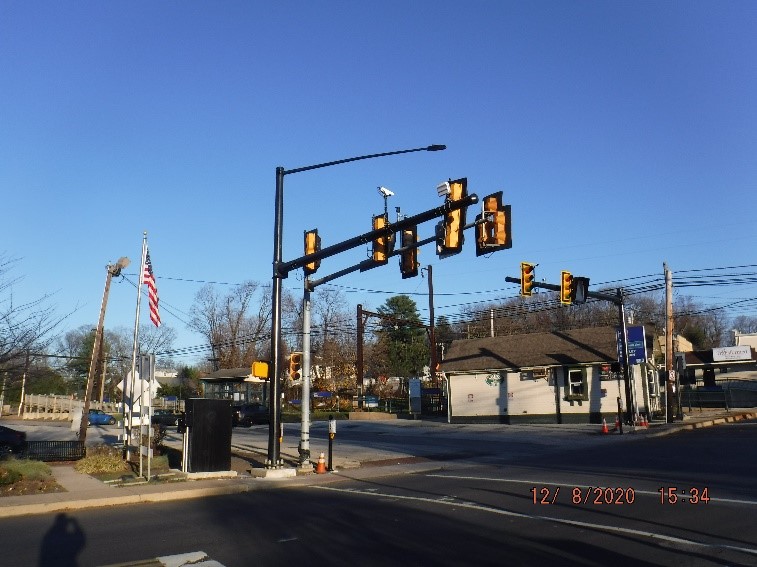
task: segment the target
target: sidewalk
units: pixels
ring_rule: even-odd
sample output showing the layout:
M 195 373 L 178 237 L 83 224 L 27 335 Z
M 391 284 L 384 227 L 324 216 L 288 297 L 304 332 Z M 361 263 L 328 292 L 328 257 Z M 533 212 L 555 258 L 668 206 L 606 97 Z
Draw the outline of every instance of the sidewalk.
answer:
M 232 444 L 232 471 L 221 473 L 199 473 L 187 479 L 115 486 L 106 484 L 88 475 L 76 472 L 72 464 L 56 464 L 51 467 L 56 480 L 66 491 L 57 493 L 4 497 L 0 498 L 0 517 L 50 513 L 59 511 L 151 502 L 158 502 L 242 493 L 259 488 L 337 480 L 339 476 L 315 474 L 297 467 L 297 454 L 282 448 L 281 456 L 288 473 L 295 469 L 297 473 L 276 478 L 275 476 L 262 478 L 254 476 L 255 471 L 264 469 L 266 447 Z M 647 428 L 624 426 L 624 434 L 644 438 L 671 434 L 679 431 L 730 423 L 757 418 L 757 409 L 748 409 L 691 411 L 682 421 L 671 424 L 653 423 Z M 411 455 L 369 449 L 341 447 L 333 466 L 338 470 L 351 468 L 420 463 L 425 459 Z M 585 436 L 600 434 L 596 426 L 575 428 L 576 433 Z M 438 423 L 439 428 L 451 427 L 445 423 Z M 317 461 L 318 456 L 314 451 L 312 460 Z M 567 427 L 561 425 L 546 427 Z

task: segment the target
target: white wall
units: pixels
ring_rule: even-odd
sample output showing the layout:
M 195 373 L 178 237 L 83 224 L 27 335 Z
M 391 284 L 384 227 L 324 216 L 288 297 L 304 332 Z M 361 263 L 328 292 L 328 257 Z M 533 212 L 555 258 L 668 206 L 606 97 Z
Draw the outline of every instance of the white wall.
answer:
M 561 415 L 567 417 L 593 413 L 612 414 L 617 412 L 617 398 L 621 397 L 624 409 L 627 405 L 623 380 L 600 380 L 600 370 L 598 366 L 586 367 L 589 400 L 565 400 L 566 392 L 564 378 L 565 368 L 558 367 L 551 369 L 549 378 L 532 378 L 529 372 L 523 375 L 519 372 L 472 372 L 468 374 L 452 374 L 448 376 L 450 383 L 450 414 L 452 418 L 468 418 L 508 416 L 516 420 L 522 418 L 528 421 L 528 416 L 555 416 L 558 402 Z M 634 366 L 636 400 L 640 413 L 646 413 L 644 375 Z M 557 400 L 555 388 L 559 389 Z
M 505 372 L 501 373 L 475 373 L 450 376 L 450 408 L 452 417 L 466 417 L 499 416 L 507 414 L 507 398 Z

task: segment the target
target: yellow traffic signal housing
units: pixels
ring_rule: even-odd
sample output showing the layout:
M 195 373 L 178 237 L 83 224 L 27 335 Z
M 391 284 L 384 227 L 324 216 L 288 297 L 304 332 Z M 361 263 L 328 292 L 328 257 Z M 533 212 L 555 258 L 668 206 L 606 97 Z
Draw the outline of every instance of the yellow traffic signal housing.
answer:
M 305 255 L 313 254 L 320 251 L 321 247 L 321 240 L 318 234 L 318 229 L 307 231 L 304 232 L 304 251 Z M 303 268 L 306 276 L 310 275 L 316 272 L 320 265 L 321 261 L 316 259 L 315 261 L 307 263 Z
M 296 381 L 302 378 L 301 366 L 302 367 L 302 352 L 292 352 L 289 357 L 289 376 L 292 381 Z
M 388 235 L 382 235 L 374 239 L 372 245 L 372 257 L 373 261 L 379 264 L 386 264 L 388 261 L 388 256 L 390 252 L 390 239 Z M 388 223 L 387 213 L 379 215 L 373 216 L 372 226 L 374 230 L 379 230 L 387 227 Z
M 512 248 L 511 213 L 511 206 L 502 204 L 502 192 L 498 192 L 484 198 L 482 203 L 483 209 L 481 214 L 477 216 L 476 235 L 476 255 L 479 256 L 504 249 Z
M 269 376 L 269 363 L 266 361 L 254 361 L 251 366 L 251 373 L 254 377 L 265 380 L 268 380 Z
M 521 262 L 521 296 L 528 297 L 532 295 L 535 275 L 535 267 L 533 264 L 525 262 Z
M 418 249 L 415 245 L 417 244 L 417 227 L 413 226 L 402 231 L 401 236 L 401 248 L 412 247 L 407 250 L 403 251 L 400 256 L 400 266 L 401 274 L 403 279 L 414 277 L 418 275 L 419 266 L 418 257 Z
M 573 277 L 571 273 L 567 271 L 561 271 L 560 303 L 564 305 L 569 305 L 572 303 L 573 295 Z
M 464 229 L 466 218 L 466 207 L 446 212 L 446 214 L 440 228 L 437 231 L 437 254 L 442 258 L 459 253 L 462 249 L 464 241 Z M 461 200 L 468 196 L 467 187 L 467 177 L 453 181 L 449 181 L 449 192 L 446 198 L 447 202 L 453 202 Z

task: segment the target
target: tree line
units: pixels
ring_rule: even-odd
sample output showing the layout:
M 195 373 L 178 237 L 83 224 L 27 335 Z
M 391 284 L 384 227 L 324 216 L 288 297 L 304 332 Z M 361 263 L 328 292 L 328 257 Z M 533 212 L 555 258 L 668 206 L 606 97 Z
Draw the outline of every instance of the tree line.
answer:
M 0 254 L 0 372 L 5 400 L 18 401 L 23 375 L 27 393 L 82 395 L 89 369 L 95 332 L 92 325 L 62 332 L 66 317 L 57 317 L 46 296 L 20 306 L 14 300 L 12 290 L 20 278 L 11 277 L 17 261 Z M 169 327 L 140 326 L 138 351 L 157 353 L 157 368 L 178 373 L 172 385 L 163 387 L 159 394 L 186 397 L 199 395 L 199 377 L 218 368 L 246 368 L 255 360 L 267 360 L 270 348 L 271 304 L 270 285 L 249 281 L 223 292 L 209 283 L 196 292 L 187 327 L 200 335 L 212 354 L 210 359 L 193 365 L 178 365 L 172 358 L 176 332 Z M 453 340 L 481 337 L 566 330 L 577 328 L 619 324 L 617 307 L 607 302 L 591 301 L 583 305 L 561 306 L 554 293 L 540 293 L 530 298 L 515 297 L 462 309 L 454 316 L 440 316 L 435 322 L 435 346 L 440 361 Z M 405 294 L 389 297 L 375 312 L 379 315 L 366 318 L 363 350 L 365 375 L 377 390 L 386 390 L 386 378 L 419 376 L 429 372 L 430 344 L 428 322 L 422 320 L 415 301 Z M 340 290 L 324 286 L 311 296 L 311 375 L 316 390 L 356 392 L 357 315 Z M 688 296 L 676 296 L 674 304 L 674 331 L 689 340 L 697 350 L 732 344 L 730 331 L 757 332 L 757 318 L 744 315 L 730 319 L 722 309 L 711 309 Z M 106 329 L 93 389 L 94 398 L 121 399 L 117 385 L 131 368 L 133 329 Z M 661 293 L 628 294 L 625 308 L 635 324 L 651 328 L 655 334 L 662 334 L 665 326 L 664 298 Z M 289 293 L 282 294 L 282 323 L 285 355 L 302 349 L 302 303 Z

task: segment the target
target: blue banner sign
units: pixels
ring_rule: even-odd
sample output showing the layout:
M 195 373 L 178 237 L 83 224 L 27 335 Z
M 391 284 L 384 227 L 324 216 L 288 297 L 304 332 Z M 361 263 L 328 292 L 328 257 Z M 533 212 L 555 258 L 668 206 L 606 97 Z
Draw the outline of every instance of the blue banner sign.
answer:
M 629 360 L 629 364 L 632 365 L 643 363 L 647 361 L 646 345 L 645 330 L 643 326 L 635 326 L 633 327 L 627 327 L 626 331 Z M 623 364 L 625 360 L 622 344 L 622 331 L 619 327 L 616 331 L 618 356 L 619 363 Z

